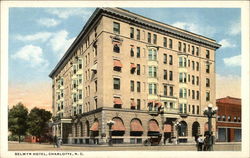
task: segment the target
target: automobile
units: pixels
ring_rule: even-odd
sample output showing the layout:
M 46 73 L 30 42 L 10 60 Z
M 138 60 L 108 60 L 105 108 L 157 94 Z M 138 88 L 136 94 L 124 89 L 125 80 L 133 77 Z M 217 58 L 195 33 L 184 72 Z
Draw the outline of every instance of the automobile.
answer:
M 162 134 L 154 134 L 156 135 L 152 135 L 147 139 L 143 142 L 144 146 L 155 146 L 160 145 L 161 140 L 162 136 Z

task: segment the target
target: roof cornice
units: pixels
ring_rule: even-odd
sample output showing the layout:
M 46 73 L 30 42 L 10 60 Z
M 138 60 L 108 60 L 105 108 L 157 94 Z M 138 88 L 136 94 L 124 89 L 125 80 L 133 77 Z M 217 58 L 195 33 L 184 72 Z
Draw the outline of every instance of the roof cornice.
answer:
M 191 41 L 200 43 L 202 45 L 216 49 L 218 49 L 221 45 L 215 42 L 207 41 L 212 39 L 206 38 L 209 40 L 205 40 L 201 38 L 195 37 L 196 34 L 180 29 L 178 29 L 183 31 L 174 30 L 166 26 L 168 25 L 166 24 L 165 23 L 166 27 L 163 26 L 159 24 L 144 20 L 139 17 L 143 17 L 134 13 L 133 12 L 134 16 L 130 15 L 131 13 L 132 12 L 127 11 L 129 13 L 121 12 L 127 10 L 121 9 L 120 8 L 121 11 L 117 10 L 110 8 L 97 8 L 91 16 L 79 34 L 63 56 L 49 75 L 49 77 L 53 78 L 58 71 L 60 67 L 62 67 L 66 65 L 66 61 L 73 53 L 77 47 L 78 43 L 86 36 L 86 34 L 98 18 L 104 15 L 105 16 L 111 17 L 119 20 L 124 21 L 152 30 L 177 38 L 182 39 L 191 40 Z M 193 34 L 195 35 L 189 35 L 191 34 L 189 33 Z M 136 14 L 138 17 L 137 19 Z

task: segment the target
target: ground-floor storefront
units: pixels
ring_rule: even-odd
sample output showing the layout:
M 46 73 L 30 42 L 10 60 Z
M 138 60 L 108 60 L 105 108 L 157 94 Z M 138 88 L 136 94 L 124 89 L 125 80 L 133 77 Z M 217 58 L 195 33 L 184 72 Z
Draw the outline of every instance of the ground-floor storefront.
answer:
M 177 140 L 182 143 L 189 142 L 195 142 L 195 137 L 199 134 L 203 135 L 207 129 L 207 119 L 205 116 L 193 115 L 181 115 L 178 113 L 166 113 L 159 115 L 151 115 L 146 111 L 141 111 L 126 109 L 102 108 L 85 114 L 79 115 L 74 117 L 61 119 L 54 122 L 53 130 L 53 134 L 57 136 L 62 138 L 64 143 L 71 144 L 103 144 L 108 143 L 111 134 L 113 144 L 142 144 L 146 139 L 161 135 L 161 144 L 166 143 L 173 143 Z M 215 134 L 215 118 L 212 121 L 212 129 Z M 111 119 L 114 123 L 110 128 L 107 124 Z
M 223 127 L 219 127 L 217 131 L 218 133 L 218 140 L 216 141 L 223 142 L 240 142 L 241 140 L 241 129 L 239 128 L 235 128 Z

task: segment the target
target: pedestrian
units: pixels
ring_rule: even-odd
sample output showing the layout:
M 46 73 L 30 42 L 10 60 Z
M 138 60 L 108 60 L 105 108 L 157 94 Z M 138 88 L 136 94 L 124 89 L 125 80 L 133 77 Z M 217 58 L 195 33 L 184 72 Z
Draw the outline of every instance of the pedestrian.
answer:
M 56 139 L 58 139 L 56 135 L 53 137 L 53 142 L 54 148 L 58 146 L 57 143 L 58 140 Z
M 203 149 L 204 151 L 208 151 L 209 145 L 209 136 L 208 133 L 205 137 L 204 141 L 204 145 Z
M 60 149 L 62 142 L 61 138 L 58 138 L 57 145 L 58 149 L 59 147 Z
M 202 137 L 201 136 L 203 135 L 199 135 L 197 141 L 197 151 L 202 151 L 202 148 L 204 143 Z

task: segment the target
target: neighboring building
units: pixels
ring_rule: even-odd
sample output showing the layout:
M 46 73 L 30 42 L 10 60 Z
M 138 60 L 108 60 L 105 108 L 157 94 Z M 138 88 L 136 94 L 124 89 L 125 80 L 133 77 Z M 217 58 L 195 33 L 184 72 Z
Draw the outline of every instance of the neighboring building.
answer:
M 54 134 L 63 138 L 64 143 L 91 143 L 101 141 L 103 137 L 108 136 L 109 132 L 107 121 L 112 120 L 116 122 L 112 127 L 112 132 L 114 143 L 142 143 L 147 137 L 161 132 L 166 139 L 177 135 L 175 128 L 173 126 L 176 121 L 181 122 L 181 127 L 179 131 L 179 137 L 181 142 L 193 141 L 196 134 L 204 132 L 207 120 L 202 111 L 210 103 L 215 104 L 215 52 L 220 46 L 216 41 L 148 18 L 135 14 L 123 9 L 115 8 L 97 8 L 73 43 L 59 62 L 49 76 L 53 79 L 53 100 Z M 157 115 L 159 109 L 163 110 L 163 114 Z M 211 121 L 215 125 L 215 118 Z M 215 134 L 215 128 L 213 130 Z
M 217 119 L 216 123 L 217 135 L 217 141 L 228 142 L 236 142 L 241 141 L 241 100 L 240 98 L 236 98 L 230 97 L 228 95 L 228 97 L 217 99 L 216 103 L 218 108 Z

